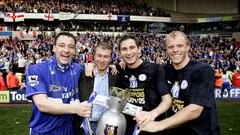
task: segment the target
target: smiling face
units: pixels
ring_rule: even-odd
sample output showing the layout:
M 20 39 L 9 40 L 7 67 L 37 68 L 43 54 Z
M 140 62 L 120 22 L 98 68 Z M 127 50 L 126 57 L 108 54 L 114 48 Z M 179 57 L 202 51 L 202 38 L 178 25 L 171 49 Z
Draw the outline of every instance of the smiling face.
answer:
M 95 51 L 94 57 L 94 61 L 99 72 L 100 73 L 104 73 L 110 63 L 112 59 L 112 50 L 108 49 L 104 49 L 99 47 L 97 47 Z
M 170 33 L 166 38 L 166 47 L 167 53 L 169 57 L 172 61 L 173 65 L 176 69 L 180 69 L 184 67 L 188 63 L 190 59 L 188 55 L 189 49 L 190 49 L 186 36 L 181 32 L 177 32 L 173 33 Z
M 141 63 L 142 62 L 140 58 L 141 48 L 138 46 L 137 45 L 136 41 L 133 39 L 129 38 L 125 40 L 124 39 L 121 43 L 120 41 L 119 49 L 120 57 L 122 58 L 129 68 L 137 68 Z
M 76 46 L 74 38 L 66 35 L 60 35 L 56 40 L 56 42 L 53 48 L 54 53 L 55 51 L 56 57 L 59 63 L 65 65 L 69 63 L 74 57 L 76 52 L 75 53 L 76 49 Z

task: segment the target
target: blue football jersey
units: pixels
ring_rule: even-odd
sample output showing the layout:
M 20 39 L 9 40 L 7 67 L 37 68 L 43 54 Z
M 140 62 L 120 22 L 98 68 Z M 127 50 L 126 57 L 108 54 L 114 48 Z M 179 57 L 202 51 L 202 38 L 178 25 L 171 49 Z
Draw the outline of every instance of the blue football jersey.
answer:
M 32 96 L 38 94 L 46 94 L 49 100 L 53 100 L 63 104 L 79 103 L 78 82 L 79 76 L 83 69 L 79 64 L 71 62 L 65 69 L 61 69 L 57 64 L 56 56 L 54 55 L 51 59 L 39 64 L 31 65 L 28 69 L 26 79 L 26 94 L 28 99 L 32 101 Z M 34 102 L 32 102 L 32 115 L 30 119 L 29 126 L 31 129 L 39 133 L 45 133 L 55 129 L 55 128 L 60 127 L 67 122 L 72 120 L 72 115 L 57 115 L 40 112 Z

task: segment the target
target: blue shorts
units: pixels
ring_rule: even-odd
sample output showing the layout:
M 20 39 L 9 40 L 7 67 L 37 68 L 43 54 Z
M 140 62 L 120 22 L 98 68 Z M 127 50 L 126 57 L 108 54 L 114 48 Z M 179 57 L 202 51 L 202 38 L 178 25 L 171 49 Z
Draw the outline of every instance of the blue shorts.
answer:
M 224 82 L 222 87 L 222 91 L 226 90 L 224 89 L 231 90 L 231 84 L 228 82 Z

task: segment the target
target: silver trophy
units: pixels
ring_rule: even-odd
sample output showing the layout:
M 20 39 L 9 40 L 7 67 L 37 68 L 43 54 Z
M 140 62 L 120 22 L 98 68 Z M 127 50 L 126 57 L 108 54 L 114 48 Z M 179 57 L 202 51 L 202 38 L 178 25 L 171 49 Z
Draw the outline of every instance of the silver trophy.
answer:
M 100 118 L 98 122 L 97 130 L 96 131 L 96 135 L 124 135 L 126 128 L 126 120 L 125 116 L 121 113 L 126 104 L 129 97 L 129 92 L 123 89 L 116 87 L 111 87 L 110 90 L 110 98 L 108 101 L 109 110 L 103 113 Z

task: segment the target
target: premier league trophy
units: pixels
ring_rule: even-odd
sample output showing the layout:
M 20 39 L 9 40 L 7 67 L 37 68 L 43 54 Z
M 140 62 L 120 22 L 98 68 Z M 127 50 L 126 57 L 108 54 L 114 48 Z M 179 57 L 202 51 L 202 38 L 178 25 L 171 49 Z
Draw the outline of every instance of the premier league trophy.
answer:
M 110 99 L 108 100 L 109 110 L 104 113 L 103 113 L 98 122 L 97 130 L 96 131 L 96 135 L 124 135 L 126 128 L 126 119 L 122 113 L 121 113 L 126 104 L 129 97 L 129 92 L 123 89 L 116 87 L 111 87 L 110 90 Z

